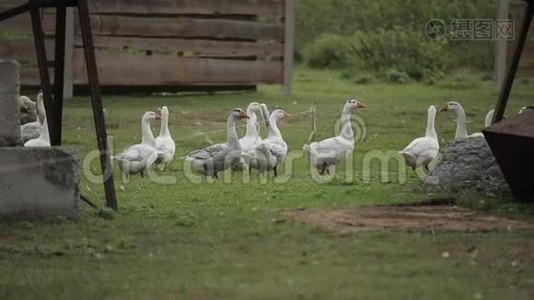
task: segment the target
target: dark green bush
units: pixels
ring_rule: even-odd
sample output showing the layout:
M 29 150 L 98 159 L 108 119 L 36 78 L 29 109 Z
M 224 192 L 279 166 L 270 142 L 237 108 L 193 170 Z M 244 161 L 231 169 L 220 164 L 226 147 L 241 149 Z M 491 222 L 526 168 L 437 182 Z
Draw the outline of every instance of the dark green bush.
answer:
M 302 54 L 304 61 L 309 67 L 316 68 L 343 68 L 348 67 L 349 61 L 349 56 L 351 47 L 347 38 L 334 34 L 324 34 L 316 39 L 315 41 L 309 44 L 303 49 Z
M 353 65 L 360 66 L 367 70 L 377 72 L 386 76 L 387 79 L 396 82 L 402 82 L 406 81 L 406 77 L 419 80 L 432 76 L 437 76 L 444 73 L 449 66 L 449 58 L 446 50 L 447 40 L 434 41 L 427 39 L 421 31 L 416 31 L 398 27 L 391 29 L 380 29 L 364 33 L 360 31 L 356 32 L 350 39 L 351 51 L 347 56 Z
M 401 27 L 412 32 L 423 32 L 426 22 L 431 19 L 441 19 L 448 25 L 452 19 L 474 18 L 483 19 L 490 19 L 495 18 L 497 0 L 452 0 L 446 1 L 434 0 L 300 0 L 297 3 L 296 37 L 297 49 L 297 57 L 310 44 L 325 33 L 331 33 L 343 36 L 349 36 L 359 31 L 364 33 L 371 32 L 381 29 L 391 30 L 397 27 Z M 449 63 L 451 68 L 460 67 L 469 67 L 474 69 L 488 71 L 492 69 L 493 63 L 492 55 L 494 47 L 492 42 L 470 41 L 458 41 L 449 43 L 444 49 L 451 57 Z

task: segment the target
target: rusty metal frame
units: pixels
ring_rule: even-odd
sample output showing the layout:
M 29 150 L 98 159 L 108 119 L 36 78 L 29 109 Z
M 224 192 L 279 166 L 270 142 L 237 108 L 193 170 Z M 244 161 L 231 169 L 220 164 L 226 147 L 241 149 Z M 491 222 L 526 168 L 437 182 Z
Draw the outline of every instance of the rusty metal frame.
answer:
M 106 201 L 106 206 L 116 210 L 118 208 L 112 173 L 112 167 L 107 142 L 107 136 L 101 96 L 90 21 L 87 0 L 28 0 L 28 2 L 0 13 L 0 22 L 7 19 L 29 11 L 31 16 L 34 40 L 42 89 L 52 145 L 61 145 L 62 130 L 63 98 L 64 67 L 65 59 L 65 39 L 66 7 L 77 7 L 80 23 L 80 27 L 84 49 L 86 66 L 97 139 L 98 146 L 100 153 L 100 158 Z M 40 16 L 40 10 L 45 7 L 56 7 L 56 15 L 55 55 L 54 68 L 54 85 L 52 86 L 49 73 L 45 46 L 44 33 Z

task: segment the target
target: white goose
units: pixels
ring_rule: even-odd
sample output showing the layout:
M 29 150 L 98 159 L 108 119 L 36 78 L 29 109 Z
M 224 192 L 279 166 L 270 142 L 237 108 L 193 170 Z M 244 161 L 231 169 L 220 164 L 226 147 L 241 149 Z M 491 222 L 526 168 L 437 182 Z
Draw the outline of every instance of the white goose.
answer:
M 309 156 L 310 164 L 318 170 L 322 176 L 325 172 L 330 175 L 329 167 L 338 163 L 349 155 L 352 155 L 355 146 L 355 141 L 350 119 L 353 112 L 360 108 L 366 108 L 366 105 L 360 101 L 355 99 L 349 99 L 345 104 L 342 110 L 341 119 L 341 130 L 339 135 L 319 142 L 314 142 L 309 145 L 305 144 L 303 147 L 303 151 Z
M 40 133 L 38 137 L 33 139 L 28 140 L 24 145 L 26 147 L 50 147 L 50 140 L 47 119 L 45 115 L 43 122 L 43 124 L 40 128 Z
M 29 97 L 22 95 L 18 97 L 17 101 L 19 106 L 20 116 L 20 121 L 21 125 L 36 121 L 38 117 L 38 113 L 37 109 L 36 102 L 33 102 Z
M 245 136 L 239 140 L 242 150 L 243 154 L 246 155 L 245 153 L 252 150 L 262 142 L 262 140 L 259 134 L 259 130 L 260 128 L 258 120 L 257 113 L 262 114 L 262 108 L 258 102 L 251 102 L 248 106 L 246 112 L 250 119 L 247 119 L 246 130 Z M 248 164 L 244 157 L 242 157 L 239 163 L 232 165 L 232 170 L 237 171 L 244 171 L 249 170 Z
M 203 175 L 217 178 L 217 173 L 226 169 L 235 164 L 239 163 L 242 156 L 242 150 L 237 135 L 236 128 L 236 121 L 249 118 L 246 112 L 240 108 L 236 108 L 231 111 L 227 120 L 227 139 L 225 144 L 215 144 L 205 148 L 191 152 L 186 156 L 185 160 L 190 163 L 192 168 Z
M 487 114 L 485 118 L 485 128 L 490 127 L 491 125 L 494 114 L 494 109 L 491 109 Z M 470 135 L 470 137 L 484 137 L 484 136 L 481 132 L 477 132 Z
M 168 127 L 169 111 L 167 107 L 163 106 L 161 109 L 161 124 L 159 136 L 155 140 L 155 146 L 159 152 L 158 157 L 155 163 L 158 164 L 162 164 L 163 166 L 162 170 L 165 170 L 169 163 L 173 160 L 175 153 L 175 143 L 170 134 Z
M 288 150 L 286 142 L 284 141 L 280 131 L 276 123 L 281 119 L 287 118 L 291 116 L 290 114 L 280 109 L 274 110 L 268 118 L 268 108 L 262 103 L 262 110 L 265 119 L 268 132 L 268 137 L 252 150 L 246 152 L 245 156 L 250 168 L 254 168 L 260 170 L 261 175 L 270 170 L 274 171 L 274 176 L 277 176 L 277 168 L 285 159 Z
M 259 125 L 258 120 L 257 113 L 261 113 L 262 108 L 258 102 L 251 102 L 248 106 L 246 112 L 250 119 L 247 119 L 246 132 L 244 137 L 239 140 L 241 146 L 243 151 L 247 151 L 251 150 L 261 143 L 262 140 L 259 134 Z
M 37 96 L 35 105 L 37 106 L 36 115 L 36 121 L 26 123 L 20 126 L 22 141 L 26 142 L 32 139 L 35 139 L 39 137 L 42 124 L 46 114 L 44 106 L 43 97 L 42 91 L 40 91 Z M 31 107 L 33 102 L 28 97 L 24 96 L 19 96 L 19 103 L 21 106 L 21 112 Z M 23 123 L 22 119 L 27 119 L 31 118 L 28 115 L 24 116 L 24 112 L 21 118 L 21 124 Z M 22 97 L 28 100 L 21 100 Z M 27 101 L 31 102 L 30 104 L 26 103 Z
M 142 136 L 142 143 L 130 146 L 121 153 L 111 158 L 118 161 L 119 167 L 120 169 L 127 178 L 131 175 L 139 173 L 144 177 L 144 171 L 152 165 L 157 158 L 159 153 L 155 147 L 155 140 L 150 127 L 151 123 L 156 119 L 160 119 L 159 115 L 151 111 L 144 112 L 141 122 Z
M 404 157 L 406 164 L 414 169 L 414 170 L 419 167 L 424 166 L 427 171 L 429 170 L 428 165 L 436 157 L 439 152 L 439 144 L 437 134 L 435 128 L 435 121 L 437 110 L 435 106 L 431 106 L 428 108 L 427 119 L 427 124 L 425 136 L 414 140 L 403 150 L 398 152 Z
M 475 133 L 471 135 L 468 135 L 466 127 L 466 116 L 465 111 L 460 103 L 454 101 L 450 101 L 445 104 L 440 110 L 439 112 L 446 112 L 452 115 L 456 119 L 457 127 L 456 125 L 455 139 L 462 139 L 472 137 L 484 136 L 480 133 Z

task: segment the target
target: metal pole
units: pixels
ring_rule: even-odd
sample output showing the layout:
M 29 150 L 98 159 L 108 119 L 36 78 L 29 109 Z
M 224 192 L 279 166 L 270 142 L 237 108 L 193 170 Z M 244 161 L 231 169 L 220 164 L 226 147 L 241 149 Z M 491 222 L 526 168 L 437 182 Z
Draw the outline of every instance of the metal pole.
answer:
M 44 35 L 39 10 L 40 12 L 39 0 L 30 0 L 30 12 L 31 16 L 33 33 L 39 72 L 44 100 L 44 105 L 46 110 L 48 126 L 50 130 L 50 139 L 51 145 L 59 145 L 60 142 L 57 135 L 54 134 L 57 127 L 56 121 L 56 105 L 54 105 L 54 100 L 52 96 L 52 90 L 51 86 L 46 53 Z
M 101 96 L 99 84 L 98 74 L 92 36 L 87 0 L 78 0 L 78 10 L 81 34 L 84 47 L 84 52 L 89 86 L 91 94 L 93 112 L 95 125 L 96 129 L 98 146 L 100 151 L 100 158 L 104 181 L 104 186 L 106 198 L 106 205 L 114 210 L 118 209 L 112 173 L 112 167 L 108 151 L 107 136 Z
M 495 113 L 493 118 L 492 123 L 493 124 L 502 120 L 507 103 L 509 97 L 523 49 L 527 38 L 532 18 L 534 11 L 534 5 L 532 0 L 527 2 L 527 6 L 525 16 L 524 16 L 519 39 L 515 49 L 513 57 L 504 80 L 495 109 Z
M 65 35 L 66 13 L 66 7 L 60 4 L 56 9 L 56 25 L 55 46 L 54 91 L 54 96 L 56 112 L 54 116 L 55 120 L 54 121 L 57 127 L 52 131 L 54 131 L 53 135 L 58 139 L 58 143 L 61 144 L 62 130 L 63 102 L 64 64 L 65 66 Z
M 504 79 L 506 72 L 507 61 L 508 55 L 507 49 L 508 44 L 508 40 L 502 37 L 496 40 L 495 49 L 495 71 L 494 78 L 497 92 L 501 90 Z M 499 0 L 497 7 L 497 20 L 503 20 L 508 19 L 509 12 L 510 0 Z

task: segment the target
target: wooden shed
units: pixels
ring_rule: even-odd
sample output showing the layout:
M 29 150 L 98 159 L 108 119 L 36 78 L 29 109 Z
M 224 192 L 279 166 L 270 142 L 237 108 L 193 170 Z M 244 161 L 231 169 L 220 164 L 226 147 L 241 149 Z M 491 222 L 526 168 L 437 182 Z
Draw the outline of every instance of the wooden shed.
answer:
M 254 89 L 257 84 L 283 84 L 286 94 L 291 92 L 294 36 L 294 0 L 89 0 L 96 56 L 102 90 L 115 90 L 154 92 L 196 90 Z M 36 87 L 40 85 L 31 30 L 31 22 L 29 13 L 0 23 L 0 57 L 16 58 L 22 64 L 21 85 L 27 87 Z M 78 20 L 70 15 L 71 31 L 67 30 L 66 63 L 66 84 L 72 87 L 83 89 L 87 84 Z M 42 17 L 45 33 L 53 34 L 55 23 L 54 9 L 44 11 Z M 0 10 L 23 4 L 26 0 L 1 0 Z M 46 43 L 48 60 L 53 61 L 54 45 L 51 40 Z

